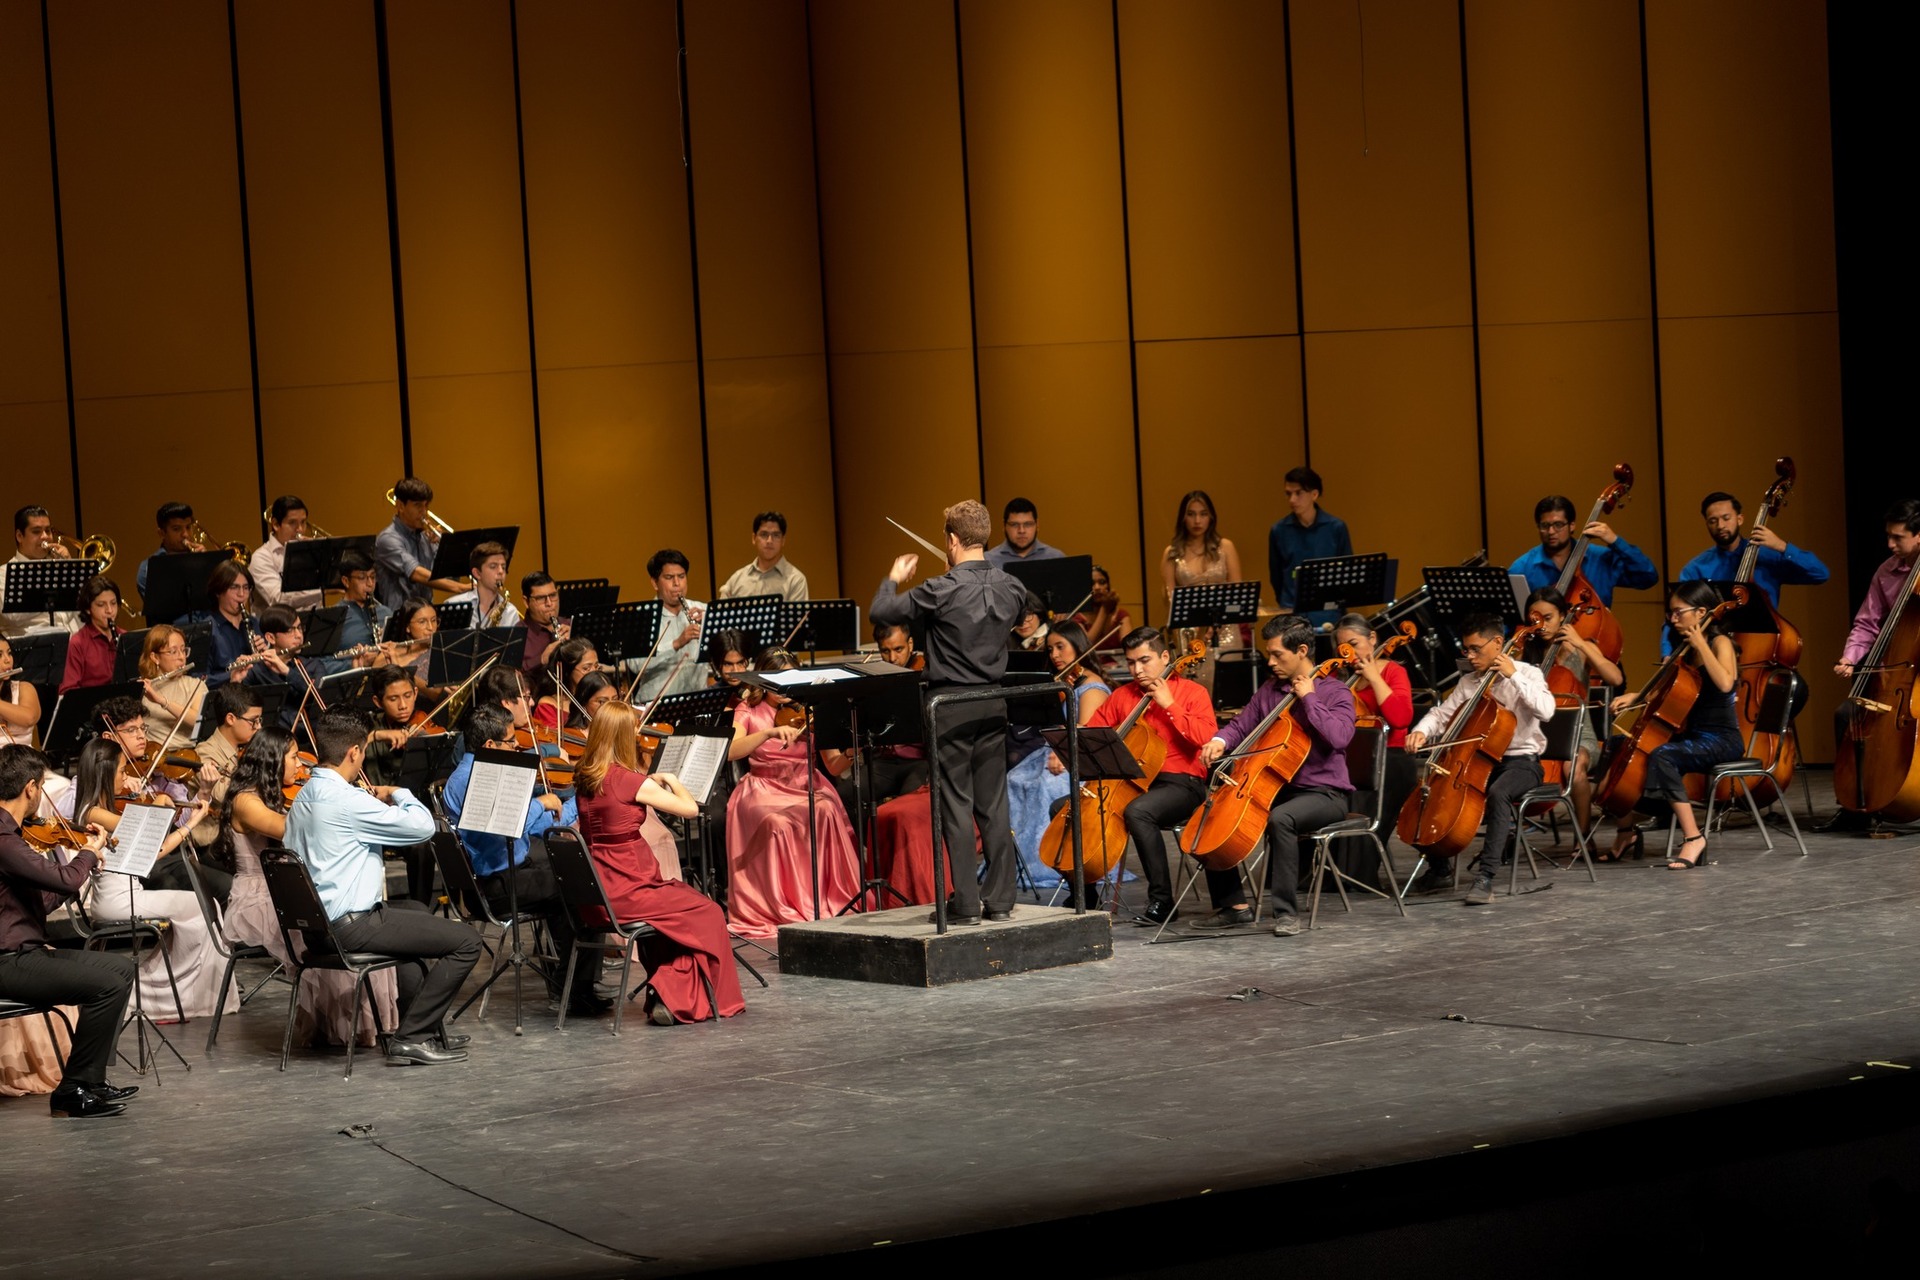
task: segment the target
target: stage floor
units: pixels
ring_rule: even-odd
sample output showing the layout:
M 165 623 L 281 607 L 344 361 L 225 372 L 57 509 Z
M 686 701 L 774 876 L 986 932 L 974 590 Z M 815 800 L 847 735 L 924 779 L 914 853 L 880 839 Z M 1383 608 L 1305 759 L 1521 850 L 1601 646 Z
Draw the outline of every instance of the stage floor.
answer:
M 1112 961 L 929 990 L 770 975 L 769 991 L 747 981 L 748 1012 L 723 1024 L 659 1030 L 633 1017 L 617 1039 L 596 1019 L 555 1034 L 541 998 L 522 1040 L 496 998 L 465 1065 L 399 1071 L 370 1056 L 343 1082 L 340 1056 L 298 1055 L 285 1075 L 275 1071 L 285 987 L 226 1021 L 216 1054 L 203 1055 L 204 1024 L 167 1029 L 194 1065 L 147 1078 L 128 1118 L 88 1123 L 50 1121 L 44 1098 L 0 1100 L 0 1145 L 7 1153 L 0 1274 L 136 1275 L 427 1276 L 616 1275 L 703 1269 L 894 1245 L 1455 1155 L 1880 1074 L 1920 1059 L 1920 841 L 1811 836 L 1806 860 L 1780 834 L 1770 855 L 1750 827 L 1728 832 L 1701 873 L 1601 866 L 1599 884 L 1564 871 L 1486 909 L 1417 899 L 1404 922 L 1382 901 L 1323 911 L 1319 930 L 1283 940 L 1261 932 L 1147 946 L 1148 931 L 1118 926 Z M 1104 1239 L 1105 1266 L 1125 1270 L 1125 1241 Z

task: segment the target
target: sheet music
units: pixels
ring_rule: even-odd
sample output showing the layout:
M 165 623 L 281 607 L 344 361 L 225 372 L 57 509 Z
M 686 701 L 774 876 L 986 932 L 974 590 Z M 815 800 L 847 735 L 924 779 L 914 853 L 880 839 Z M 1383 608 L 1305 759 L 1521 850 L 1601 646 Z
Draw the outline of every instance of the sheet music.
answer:
M 113 845 L 105 851 L 103 866 L 109 872 L 144 877 L 150 874 L 160 852 L 161 846 L 179 816 L 179 809 L 166 806 L 128 803 L 113 833 Z
M 488 833 L 512 839 L 525 835 L 528 810 L 537 777 L 537 768 L 509 766 L 476 759 L 470 771 L 467 790 L 457 825 L 461 830 Z
M 843 667 L 795 668 L 783 671 L 757 673 L 762 680 L 783 687 L 795 687 L 826 684 L 861 678 L 859 673 Z
M 667 740 L 654 764 L 654 772 L 672 774 L 678 778 L 697 802 L 704 804 L 710 794 L 721 768 L 725 763 L 730 737 L 677 734 Z

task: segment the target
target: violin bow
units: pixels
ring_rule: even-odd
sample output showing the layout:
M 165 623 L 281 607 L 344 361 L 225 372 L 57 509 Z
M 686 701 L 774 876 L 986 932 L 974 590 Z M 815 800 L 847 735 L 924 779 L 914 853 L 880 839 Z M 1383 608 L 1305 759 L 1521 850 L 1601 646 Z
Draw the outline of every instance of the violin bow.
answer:
M 533 719 L 529 710 L 529 732 L 543 789 L 550 792 L 553 790 L 548 777 L 544 754 L 539 752 L 537 723 Z M 515 668 L 515 677 L 523 700 L 531 699 L 523 673 Z M 555 737 L 556 750 L 560 750 L 559 743 L 559 730 L 556 726 Z M 556 689 L 565 687 L 556 679 Z
M 805 626 L 810 616 L 810 610 L 804 611 L 781 645 L 782 649 L 790 649 L 794 639 Z
M 409 728 L 406 735 L 409 739 L 416 735 L 438 715 L 475 683 L 493 665 L 499 660 L 499 652 L 490 657 L 468 677 L 455 687 L 430 711 L 423 717 L 419 723 Z
M 890 517 L 883 517 L 892 525 L 928 551 L 940 557 L 943 563 L 951 567 L 951 563 L 947 558 L 946 553 L 927 540 Z

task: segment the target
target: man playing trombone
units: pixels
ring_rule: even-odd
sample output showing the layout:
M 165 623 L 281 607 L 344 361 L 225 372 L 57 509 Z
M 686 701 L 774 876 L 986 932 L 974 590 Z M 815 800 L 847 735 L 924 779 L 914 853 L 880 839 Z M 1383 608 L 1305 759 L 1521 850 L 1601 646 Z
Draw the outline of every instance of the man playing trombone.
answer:
M 254 589 L 262 608 L 281 603 L 302 613 L 323 604 L 323 592 L 318 589 L 285 593 L 281 587 L 287 546 L 293 541 L 321 535 L 311 528 L 306 504 L 299 496 L 284 495 L 275 499 L 266 513 L 271 535 L 251 556 L 248 562 Z
M 375 538 L 375 559 L 379 568 L 377 596 L 390 610 L 398 609 L 421 584 L 432 590 L 456 594 L 466 589 L 462 583 L 433 577 L 431 571 L 440 537 L 451 530 L 429 510 L 434 491 L 428 483 L 413 476 L 398 481 L 389 495 L 396 508 L 393 522 Z

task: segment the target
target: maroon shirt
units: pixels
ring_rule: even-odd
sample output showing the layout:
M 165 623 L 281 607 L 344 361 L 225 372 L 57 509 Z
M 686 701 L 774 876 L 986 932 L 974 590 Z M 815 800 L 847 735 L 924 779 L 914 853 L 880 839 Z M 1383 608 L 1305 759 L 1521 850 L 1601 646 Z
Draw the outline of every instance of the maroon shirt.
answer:
M 19 823 L 8 813 L 0 812 L 0 952 L 15 952 L 48 945 L 45 928 L 46 913 L 67 898 L 75 895 L 95 866 L 96 856 L 84 850 L 65 863 L 34 851 L 19 834 Z
M 111 683 L 117 656 L 117 640 L 103 635 L 95 626 L 87 625 L 70 635 L 63 678 L 58 690 L 63 695 L 75 689 L 104 686 Z

